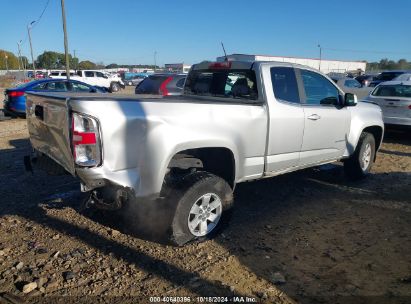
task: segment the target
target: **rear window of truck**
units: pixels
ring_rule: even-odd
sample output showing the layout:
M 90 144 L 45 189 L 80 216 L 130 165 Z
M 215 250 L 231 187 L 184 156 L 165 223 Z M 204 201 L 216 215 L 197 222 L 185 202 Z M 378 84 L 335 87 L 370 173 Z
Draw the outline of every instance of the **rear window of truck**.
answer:
M 255 72 L 251 70 L 194 70 L 189 73 L 184 88 L 184 94 L 187 95 L 208 96 L 240 99 L 253 100 L 257 100 L 258 95 Z

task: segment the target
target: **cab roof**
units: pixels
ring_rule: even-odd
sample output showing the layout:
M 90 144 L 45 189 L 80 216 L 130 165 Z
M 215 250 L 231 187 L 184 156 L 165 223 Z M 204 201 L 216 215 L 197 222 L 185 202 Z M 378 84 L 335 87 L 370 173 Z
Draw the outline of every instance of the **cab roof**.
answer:
M 244 61 L 231 60 L 227 61 L 217 62 L 206 61 L 196 64 L 192 65 L 192 70 L 217 70 L 236 69 L 240 70 L 245 69 L 252 69 L 256 65 L 264 65 L 279 66 L 286 67 L 301 68 L 311 70 L 318 72 L 319 71 L 311 67 L 293 63 L 288 62 L 272 61 Z

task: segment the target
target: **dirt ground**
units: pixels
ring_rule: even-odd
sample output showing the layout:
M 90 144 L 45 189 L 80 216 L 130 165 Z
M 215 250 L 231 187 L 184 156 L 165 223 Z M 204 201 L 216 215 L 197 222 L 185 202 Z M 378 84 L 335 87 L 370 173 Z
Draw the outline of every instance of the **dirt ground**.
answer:
M 30 150 L 25 119 L 14 119 L 0 122 L 0 303 L 41 302 L 81 302 L 147 303 L 151 301 L 174 303 L 179 302 L 221 302 L 226 298 L 203 298 L 223 296 L 249 297 L 249 301 L 272 303 L 411 303 L 411 137 L 409 132 L 388 131 L 369 178 L 355 183 L 345 180 L 341 164 L 329 165 L 255 182 L 238 185 L 235 191 L 235 209 L 230 223 L 223 233 L 212 240 L 179 248 L 161 244 L 129 234 L 117 214 L 81 210 L 81 202 L 84 196 L 80 191 L 78 180 L 70 176 L 51 177 L 37 171 L 33 174 L 24 172 L 23 158 Z

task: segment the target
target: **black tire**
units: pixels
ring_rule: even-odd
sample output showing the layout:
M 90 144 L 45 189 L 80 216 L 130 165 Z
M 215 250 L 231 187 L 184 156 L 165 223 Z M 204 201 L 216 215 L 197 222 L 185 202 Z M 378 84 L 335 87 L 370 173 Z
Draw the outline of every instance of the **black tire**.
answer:
M 176 245 L 181 246 L 193 240 L 203 241 L 211 238 L 217 234 L 228 222 L 231 214 L 230 210 L 233 204 L 233 192 L 231 188 L 224 179 L 207 172 L 199 172 L 188 175 L 183 181 L 182 188 L 179 195 L 176 200 L 176 208 L 171 226 L 171 242 Z M 199 236 L 192 233 L 188 225 L 189 218 L 191 209 L 198 200 L 204 195 L 208 194 L 211 193 L 220 199 L 222 209 L 221 216 L 215 227 L 205 235 Z
M 116 82 L 112 82 L 110 85 L 110 91 L 111 93 L 116 92 L 118 92 L 120 89 L 120 85 Z
M 375 139 L 373 135 L 367 132 L 363 132 L 360 137 L 355 151 L 349 158 L 344 161 L 344 167 L 345 173 L 348 178 L 352 180 L 358 180 L 364 178 L 370 171 L 375 158 Z M 370 160 L 368 163 L 364 162 L 364 157 L 367 150 L 368 144 L 371 149 Z

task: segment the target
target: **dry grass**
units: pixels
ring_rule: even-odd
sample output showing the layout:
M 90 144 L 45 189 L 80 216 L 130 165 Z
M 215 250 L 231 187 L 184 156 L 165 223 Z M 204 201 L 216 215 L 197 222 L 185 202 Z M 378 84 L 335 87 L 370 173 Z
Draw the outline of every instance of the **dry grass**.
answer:
M 0 88 L 8 88 L 13 86 L 13 85 L 16 81 L 13 77 L 1 76 L 0 77 Z

